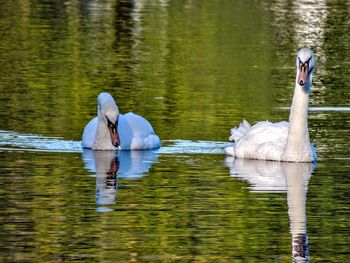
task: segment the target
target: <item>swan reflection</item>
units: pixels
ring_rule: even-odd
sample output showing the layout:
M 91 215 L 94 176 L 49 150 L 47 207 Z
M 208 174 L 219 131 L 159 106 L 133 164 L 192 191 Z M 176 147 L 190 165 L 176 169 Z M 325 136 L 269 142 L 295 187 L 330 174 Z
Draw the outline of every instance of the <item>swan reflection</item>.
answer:
M 118 178 L 136 179 L 144 176 L 146 172 L 148 172 L 150 168 L 157 158 L 157 152 L 152 150 L 142 151 L 121 151 L 117 152 L 113 151 L 95 151 L 84 149 L 82 155 L 85 168 L 96 176 L 96 204 L 99 206 L 96 211 L 106 212 L 112 209 L 103 206 L 113 204 L 117 198 L 116 193 L 118 189 Z
M 312 172 L 316 165 L 311 163 L 298 163 L 276 162 L 242 159 L 236 159 L 227 157 L 224 163 L 229 167 L 231 176 L 247 180 L 251 185 L 252 192 L 275 193 L 287 192 L 288 211 L 290 222 L 290 229 L 292 236 L 292 252 L 293 262 L 310 262 L 308 244 L 306 214 L 306 196 L 309 182 Z

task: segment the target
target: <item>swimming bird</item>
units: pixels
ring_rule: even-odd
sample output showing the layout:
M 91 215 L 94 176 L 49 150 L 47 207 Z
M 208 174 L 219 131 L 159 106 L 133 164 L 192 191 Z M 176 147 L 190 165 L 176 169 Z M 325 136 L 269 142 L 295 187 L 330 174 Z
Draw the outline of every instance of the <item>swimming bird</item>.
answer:
M 94 118 L 88 123 L 84 129 L 82 137 L 82 144 L 83 148 L 87 148 L 95 150 L 137 150 L 156 149 L 160 147 L 160 139 L 155 133 L 152 126 L 145 118 L 130 112 L 124 115 L 120 113 L 118 108 L 112 96 L 109 93 L 103 92 L 98 95 L 98 116 Z
M 311 87 L 313 74 L 315 67 L 315 54 L 308 48 L 302 48 L 297 52 L 296 65 L 297 69 L 294 94 L 290 111 L 289 122 L 284 121 L 276 123 L 272 123 L 267 121 L 258 122 L 252 126 L 245 120 L 238 127 L 234 127 L 231 131 L 231 136 L 228 138 L 236 143 L 224 149 L 226 154 L 240 158 L 267 160 L 291 162 L 315 162 L 317 159 L 316 151 L 313 145 L 310 143 L 308 125 L 308 113 L 309 95 Z

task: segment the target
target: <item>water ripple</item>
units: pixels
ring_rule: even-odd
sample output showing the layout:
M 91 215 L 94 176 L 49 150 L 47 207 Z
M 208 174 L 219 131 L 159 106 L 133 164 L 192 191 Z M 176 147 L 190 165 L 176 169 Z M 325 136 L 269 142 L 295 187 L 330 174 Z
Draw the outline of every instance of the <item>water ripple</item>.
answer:
M 159 153 L 166 154 L 224 154 L 224 148 L 233 144 L 228 142 L 212 141 L 203 141 L 181 140 L 168 140 L 161 142 L 165 145 L 159 149 Z
M 30 134 L 23 134 L 11 131 L 0 130 L 0 150 L 20 150 L 33 151 L 56 152 L 82 152 L 81 141 L 76 141 L 64 140 L 58 137 L 48 137 Z
M 329 106 L 325 106 L 323 107 L 309 107 L 309 111 L 338 111 L 345 112 L 350 111 L 350 107 L 337 107 Z M 290 110 L 290 107 L 276 107 L 276 109 L 283 110 Z
M 0 130 L 0 150 L 5 151 L 17 150 L 26 151 L 60 152 L 82 152 L 81 141 L 77 141 L 65 140 L 59 137 L 51 137 L 29 134 L 23 134 L 11 131 Z M 161 154 L 224 154 L 224 148 L 230 145 L 232 143 L 215 141 L 202 141 L 180 140 L 162 140 L 162 147 L 156 151 Z

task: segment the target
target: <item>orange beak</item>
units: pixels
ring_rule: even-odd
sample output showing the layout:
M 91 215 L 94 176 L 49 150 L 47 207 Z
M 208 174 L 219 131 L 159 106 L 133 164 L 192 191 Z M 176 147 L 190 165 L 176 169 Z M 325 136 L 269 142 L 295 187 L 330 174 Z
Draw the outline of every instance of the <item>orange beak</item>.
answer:
M 108 128 L 110 133 L 111 143 L 116 147 L 117 147 L 121 144 L 120 143 L 119 135 L 117 130 L 118 120 L 115 125 L 108 120 Z
M 305 85 L 308 79 L 308 77 L 309 67 L 307 63 L 301 63 L 299 67 L 299 74 L 298 79 L 297 81 L 300 86 L 301 86 Z

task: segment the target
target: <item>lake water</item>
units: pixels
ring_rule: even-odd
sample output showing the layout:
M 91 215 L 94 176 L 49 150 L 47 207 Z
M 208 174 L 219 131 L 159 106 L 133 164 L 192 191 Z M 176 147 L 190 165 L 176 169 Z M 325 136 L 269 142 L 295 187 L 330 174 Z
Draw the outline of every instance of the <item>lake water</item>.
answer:
M 189 0 L 87 1 L 17 1 L 0 2 L 0 262 L 54 262 L 58 261 L 103 262 L 349 262 L 350 258 L 350 190 L 350 5 L 348 1 L 193 1 Z M 317 65 L 310 97 L 309 126 L 311 140 L 317 149 L 319 160 L 317 165 L 235 160 L 224 156 L 223 149 L 229 142 L 230 129 L 245 119 L 252 123 L 261 120 L 279 121 L 287 120 L 294 86 L 296 51 L 303 46 L 310 46 L 317 54 Z M 108 91 L 115 97 L 121 112 L 132 111 L 146 117 L 162 140 L 160 150 L 111 153 L 84 151 L 79 146 L 84 125 L 96 114 L 96 97 L 102 91 Z

